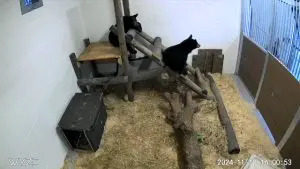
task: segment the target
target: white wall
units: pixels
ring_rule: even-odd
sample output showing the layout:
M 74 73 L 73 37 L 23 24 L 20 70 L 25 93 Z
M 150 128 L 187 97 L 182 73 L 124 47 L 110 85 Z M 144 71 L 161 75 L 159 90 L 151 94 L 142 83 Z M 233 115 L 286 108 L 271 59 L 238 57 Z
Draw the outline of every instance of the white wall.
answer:
M 152 36 L 158 36 L 162 37 L 164 45 L 169 46 L 178 43 L 192 34 L 204 48 L 222 48 L 225 55 L 224 68 L 224 73 L 234 73 L 237 57 L 240 31 L 241 9 L 241 0 L 130 0 L 132 14 L 135 13 L 140 13 L 138 18 L 142 24 L 145 32 Z M 88 36 L 94 41 L 101 39 L 106 38 L 106 33 L 108 29 L 115 21 L 113 4 L 111 0 L 87 0 L 83 8 L 84 18 Z M 187 62 L 191 63 L 191 56 Z
M 0 169 L 8 169 L 8 158 L 33 158 L 38 159 L 37 166 L 30 166 L 26 168 L 51 169 L 56 169 L 61 167 L 66 153 L 66 149 L 57 135 L 55 130 L 58 122 L 71 97 L 77 90 L 76 79 L 68 57 L 71 52 L 79 53 L 83 48 L 82 40 L 85 36 L 85 30 L 81 14 L 81 9 L 79 0 L 44 0 L 44 6 L 27 14 L 22 16 L 20 11 L 19 0 L 0 0 L 0 54 L 1 58 L 0 65 L 0 135 Z

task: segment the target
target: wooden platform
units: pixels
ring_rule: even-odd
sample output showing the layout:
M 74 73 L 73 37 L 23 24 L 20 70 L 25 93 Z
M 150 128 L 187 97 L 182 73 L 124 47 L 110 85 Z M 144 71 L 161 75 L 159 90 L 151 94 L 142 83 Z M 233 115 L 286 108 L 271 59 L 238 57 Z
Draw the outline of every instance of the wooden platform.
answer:
M 122 56 L 121 55 L 120 49 L 113 46 L 108 42 L 100 42 L 96 43 L 91 43 L 81 55 L 79 56 L 78 61 L 84 61 L 101 60 L 105 60 L 118 59 Z

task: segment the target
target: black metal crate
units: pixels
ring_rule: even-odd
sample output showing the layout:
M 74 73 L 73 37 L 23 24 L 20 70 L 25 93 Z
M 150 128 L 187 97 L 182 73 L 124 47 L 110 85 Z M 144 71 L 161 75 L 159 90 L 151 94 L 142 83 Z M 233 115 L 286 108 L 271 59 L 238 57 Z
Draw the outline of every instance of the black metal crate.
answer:
M 95 92 L 93 93 L 76 93 L 71 100 L 60 121 L 58 125 L 58 128 L 64 137 L 66 143 L 73 149 L 78 150 L 93 151 L 97 151 L 103 134 L 105 123 L 107 118 L 107 114 L 105 106 L 103 100 L 103 92 Z

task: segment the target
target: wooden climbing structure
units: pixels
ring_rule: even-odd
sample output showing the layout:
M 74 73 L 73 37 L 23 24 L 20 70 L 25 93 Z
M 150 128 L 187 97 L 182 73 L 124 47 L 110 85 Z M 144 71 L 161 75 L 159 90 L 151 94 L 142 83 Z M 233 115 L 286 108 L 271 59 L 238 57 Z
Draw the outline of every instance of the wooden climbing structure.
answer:
M 77 58 L 74 52 L 70 56 L 71 62 L 78 80 L 77 83 L 82 92 L 92 92 L 95 86 L 103 86 L 113 84 L 125 84 L 126 92 L 129 101 L 134 101 L 134 93 L 132 87 L 133 82 L 157 78 L 165 70 L 170 74 L 176 77 L 185 85 L 204 99 L 213 100 L 217 101 L 219 113 L 222 123 L 225 127 L 226 132 L 228 139 L 228 152 L 231 154 L 235 154 L 241 152 L 231 123 L 226 109 L 212 77 L 209 75 L 205 78 L 199 68 L 194 69 L 193 67 L 188 65 L 187 68 L 188 72 L 196 77 L 197 84 L 186 75 L 178 74 L 166 67 L 162 61 L 162 53 L 166 48 L 162 43 L 162 39 L 158 37 L 153 38 L 144 32 L 137 32 L 134 30 L 129 30 L 125 35 L 123 19 L 123 9 L 126 16 L 130 16 L 129 0 L 124 0 L 113 0 L 117 25 L 118 26 L 111 26 L 110 31 L 119 36 L 118 37 L 120 47 L 118 48 L 113 47 L 107 42 L 102 42 L 92 43 L 87 39 L 84 40 L 85 46 L 85 51 Z M 97 63 L 110 63 L 115 66 L 116 70 L 114 76 L 100 76 L 97 73 Z M 129 60 L 129 58 L 126 43 L 130 44 L 137 50 L 144 54 L 145 58 Z M 207 90 L 209 86 L 205 81 L 209 81 L 212 91 L 215 96 L 209 96 Z M 191 100 L 191 93 L 187 93 L 187 100 Z M 221 69 L 214 66 L 210 69 Z M 122 63 L 117 63 L 120 58 Z M 224 58 L 221 54 L 219 58 Z M 190 111 L 191 116 L 194 111 Z
M 174 72 L 165 66 L 162 60 L 162 51 L 167 48 L 162 43 L 162 39 L 158 37 L 153 38 L 144 32 L 137 32 L 134 30 L 129 30 L 125 35 L 123 19 L 123 11 L 124 9 L 124 14 L 130 16 L 129 0 L 118 0 L 114 0 L 114 7 L 117 26 L 111 26 L 109 30 L 118 35 L 120 48 L 116 48 L 107 43 L 102 42 L 98 43 L 90 43 L 88 39 L 85 40 L 85 44 L 86 48 L 82 55 L 77 59 L 73 52 L 70 57 L 74 70 L 78 79 L 78 85 L 82 91 L 86 92 L 91 90 L 95 86 L 99 85 L 122 84 L 126 85 L 126 92 L 129 101 L 134 101 L 134 95 L 132 87 L 132 83 L 134 82 L 156 78 L 158 76 L 165 70 L 179 78 L 181 82 L 205 99 L 215 99 L 207 95 L 206 89 L 202 89 L 188 77 Z M 95 74 L 97 67 L 95 62 L 109 62 L 118 64 L 115 76 L 111 77 L 99 77 Z M 129 59 L 126 43 L 130 43 L 137 50 L 146 55 L 145 59 L 135 60 L 129 60 Z M 192 74 L 196 73 L 193 67 L 187 66 L 188 71 Z M 122 64 L 119 65 L 117 60 L 121 58 Z M 93 73 L 84 73 L 86 72 L 95 72 Z M 89 70 L 91 71 L 84 71 Z

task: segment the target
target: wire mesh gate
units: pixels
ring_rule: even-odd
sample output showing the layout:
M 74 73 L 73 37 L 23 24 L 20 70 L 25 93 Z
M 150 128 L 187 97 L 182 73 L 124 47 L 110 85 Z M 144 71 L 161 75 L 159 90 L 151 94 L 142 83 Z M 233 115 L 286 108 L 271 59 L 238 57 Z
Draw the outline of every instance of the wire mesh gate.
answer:
M 257 44 L 261 46 L 278 58 L 297 79 L 300 82 L 300 16 L 299 12 L 300 4 L 300 0 L 243 0 L 242 11 L 242 21 L 243 33 L 247 36 L 254 40 Z

